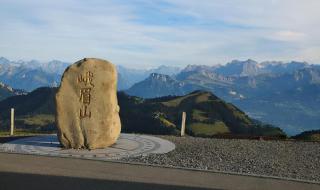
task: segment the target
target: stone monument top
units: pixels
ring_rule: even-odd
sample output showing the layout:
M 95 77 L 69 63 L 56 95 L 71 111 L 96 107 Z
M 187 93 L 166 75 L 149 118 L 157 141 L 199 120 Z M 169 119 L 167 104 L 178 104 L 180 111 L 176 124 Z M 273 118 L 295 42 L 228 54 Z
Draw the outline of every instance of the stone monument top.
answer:
M 91 58 L 85 58 L 69 66 L 65 71 L 62 77 L 60 86 L 56 95 L 56 121 L 58 129 L 58 138 L 63 147 L 68 148 L 81 149 L 79 148 L 89 149 L 104 148 L 114 144 L 120 135 L 121 127 L 119 112 L 119 108 L 117 100 L 117 74 L 116 67 L 109 62 L 104 60 Z

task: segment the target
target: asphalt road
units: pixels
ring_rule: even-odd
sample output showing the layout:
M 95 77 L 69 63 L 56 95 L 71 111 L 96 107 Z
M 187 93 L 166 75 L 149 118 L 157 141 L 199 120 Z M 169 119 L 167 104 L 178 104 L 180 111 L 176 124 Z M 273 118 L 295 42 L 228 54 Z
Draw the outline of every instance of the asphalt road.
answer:
M 49 157 L 17 154 L 0 153 L 0 190 L 29 189 L 63 190 L 66 189 L 70 190 L 109 189 L 115 190 L 122 189 L 137 189 L 141 190 L 148 189 L 159 189 L 163 190 L 176 189 L 221 189 L 248 190 L 253 189 L 266 190 L 270 189 L 274 190 L 278 189 L 287 190 L 320 190 L 320 184 L 314 184 L 266 178 L 206 172 L 177 169 L 172 169 L 156 167 L 117 163 L 66 158 Z

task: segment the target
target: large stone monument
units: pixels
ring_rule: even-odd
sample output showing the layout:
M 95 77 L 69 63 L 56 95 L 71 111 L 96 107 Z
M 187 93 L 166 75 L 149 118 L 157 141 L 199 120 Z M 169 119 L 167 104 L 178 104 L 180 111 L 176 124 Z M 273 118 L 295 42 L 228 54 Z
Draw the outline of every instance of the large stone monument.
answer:
M 73 64 L 66 69 L 62 77 L 61 83 L 56 96 L 56 121 L 58 129 L 58 138 L 63 147 L 68 148 L 80 149 L 81 148 L 88 149 L 105 148 L 115 143 L 120 134 L 121 126 L 119 114 L 119 108 L 117 100 L 117 72 L 115 66 L 109 62 L 100 59 L 86 58 Z

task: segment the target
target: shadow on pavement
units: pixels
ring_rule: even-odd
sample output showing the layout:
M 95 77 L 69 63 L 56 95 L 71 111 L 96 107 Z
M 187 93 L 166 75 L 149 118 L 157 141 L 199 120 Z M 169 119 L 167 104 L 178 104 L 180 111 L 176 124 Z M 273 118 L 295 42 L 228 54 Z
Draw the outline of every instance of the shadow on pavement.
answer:
M 0 137 L 0 143 L 6 143 L 11 141 L 20 139 L 25 138 L 32 137 L 34 136 L 3 136 L 5 137 Z
M 143 190 L 147 189 L 158 190 L 183 190 L 181 189 L 189 190 L 193 190 L 197 189 L 204 190 L 208 188 L 188 187 L 156 184 L 133 182 L 121 181 L 117 181 L 97 179 L 80 178 L 76 177 L 52 176 L 47 175 L 29 174 L 16 173 L 6 172 L 0 172 L 0 190 L 20 190 L 31 189 L 35 190 L 39 189 L 44 190 L 88 190 L 93 189 L 95 190 L 99 189 L 122 190 L 126 189 L 133 190 Z

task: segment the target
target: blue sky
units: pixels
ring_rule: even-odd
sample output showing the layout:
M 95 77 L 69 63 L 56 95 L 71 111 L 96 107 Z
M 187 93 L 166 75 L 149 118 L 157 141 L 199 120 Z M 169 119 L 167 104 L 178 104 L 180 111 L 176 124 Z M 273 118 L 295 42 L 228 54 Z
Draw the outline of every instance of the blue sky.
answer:
M 72 62 L 85 57 L 96 57 L 106 59 L 116 64 L 132 67 L 154 67 L 163 64 L 167 65 L 182 66 L 189 64 L 204 64 L 208 65 L 223 64 L 234 59 L 254 59 L 258 61 L 270 60 L 287 61 L 294 60 L 320 64 L 320 0 L 314 0 L 174 0 L 90 0 L 57 0 L 53 1 L 39 0 L 0 0 L 0 55 L 14 60 L 25 60 L 36 59 L 44 61 L 55 59 Z

